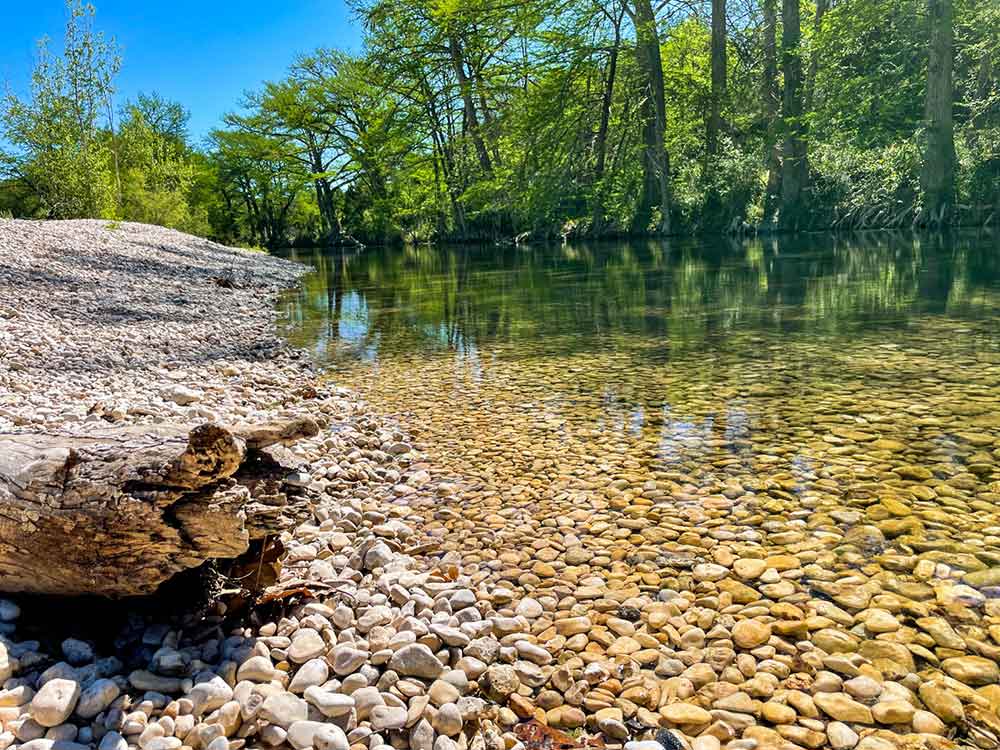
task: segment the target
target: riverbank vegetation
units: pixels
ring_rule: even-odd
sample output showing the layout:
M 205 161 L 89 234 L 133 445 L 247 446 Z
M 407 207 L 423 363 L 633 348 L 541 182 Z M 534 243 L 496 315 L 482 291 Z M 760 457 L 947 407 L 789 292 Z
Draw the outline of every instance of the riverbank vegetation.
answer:
M 322 48 L 299 55 L 282 80 L 264 82 L 201 144 L 186 136 L 183 106 L 146 94 L 120 108 L 114 105 L 114 79 L 122 61 L 114 44 L 93 29 L 94 9 L 72 0 L 64 50 L 58 56 L 42 45 L 29 96 L 6 95 L 1 115 L 6 143 L 0 212 L 43 217 L 93 216 L 161 223 L 227 241 L 271 246 L 336 242 L 348 235 L 370 242 L 409 240 L 489 240 L 538 237 L 989 224 L 1000 221 L 1000 6 L 987 0 L 562 0 L 352 0 L 365 34 L 360 54 Z

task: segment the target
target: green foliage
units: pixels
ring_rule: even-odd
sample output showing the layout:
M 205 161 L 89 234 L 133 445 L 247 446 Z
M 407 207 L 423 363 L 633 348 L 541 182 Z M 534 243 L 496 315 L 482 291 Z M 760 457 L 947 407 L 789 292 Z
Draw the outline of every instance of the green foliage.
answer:
M 30 186 L 41 215 L 53 218 L 67 218 L 83 216 L 112 217 L 117 215 L 115 170 L 113 145 L 101 132 L 112 113 L 113 81 L 121 65 L 116 43 L 93 29 L 94 9 L 78 0 L 69 0 L 67 4 L 69 14 L 62 55 L 53 55 L 45 38 L 39 43 L 37 63 L 32 76 L 30 97 L 25 100 L 8 90 L 0 109 L 0 119 L 5 137 L 14 149 L 2 159 L 7 176 Z
M 913 135 L 922 118 L 926 71 L 928 29 L 926 22 L 925 0 L 851 0 L 836 4 L 825 14 L 821 31 L 813 41 L 815 55 L 821 63 L 817 69 L 815 108 L 809 117 L 814 140 L 852 143 L 860 147 L 882 147 Z
M 287 239 L 290 217 L 294 215 L 293 208 L 310 176 L 294 158 L 288 144 L 246 128 L 234 131 L 213 131 L 212 138 L 214 152 L 211 164 L 217 171 L 218 186 L 222 193 L 237 237 L 249 239 L 251 243 L 272 246 L 281 244 Z
M 94 7 L 70 0 L 66 39 L 60 55 L 42 41 L 29 97 L 7 93 L 0 108 L 0 125 L 10 152 L 0 154 L 0 210 L 23 216 L 62 217 L 88 216 L 156 223 L 251 246 L 328 243 L 352 235 L 368 242 L 471 240 L 622 234 L 633 228 L 655 232 L 668 217 L 674 232 L 724 231 L 748 225 L 770 228 L 776 219 L 763 194 L 778 195 L 773 145 L 801 132 L 810 165 L 803 228 L 900 226 L 921 215 L 924 132 L 936 132 L 924 121 L 930 27 L 925 0 L 848 0 L 802 5 L 803 42 L 790 58 L 803 60 L 803 117 L 783 119 L 771 104 L 782 99 L 783 72 L 769 73 L 763 0 L 728 3 L 726 89 L 721 99 L 718 148 L 711 154 L 706 135 L 713 103 L 710 4 L 603 0 L 544 0 L 499 4 L 489 0 L 352 0 L 366 33 L 360 54 L 321 48 L 298 57 L 281 80 L 263 82 L 212 135 L 204 151 L 191 148 L 183 105 L 142 93 L 117 112 L 112 104 L 120 59 L 115 43 L 94 30 Z M 954 117 L 957 164 L 955 222 L 1000 221 L 1000 6 L 985 0 L 955 0 Z M 669 162 L 668 184 L 649 199 L 662 162 Z M 662 94 L 663 118 L 649 113 Z M 662 87 L 655 76 L 657 48 L 662 65 Z
M 122 191 L 121 213 L 127 220 L 179 228 L 207 230 L 207 226 L 199 226 L 192 221 L 188 203 L 188 194 L 193 178 L 193 169 L 186 157 L 184 145 L 168 133 L 159 132 L 147 119 L 150 114 L 133 105 L 119 133 Z
M 958 174 L 958 195 L 967 196 L 967 223 L 984 224 L 991 221 L 1000 221 L 1000 125 L 997 126 L 967 129 L 957 143 L 960 168 Z
M 684 160 L 677 169 L 674 182 L 674 194 L 680 226 L 690 231 L 726 228 L 719 226 L 723 221 L 759 223 L 761 219 L 760 205 L 764 186 L 764 175 L 757 152 L 742 149 L 729 138 L 724 137 L 720 140 L 718 153 L 713 157 Z
M 37 63 L 32 76 L 30 97 L 22 98 L 8 90 L 0 108 L 0 125 L 12 151 L 0 156 L 0 168 L 7 179 L 0 191 L 0 205 L 7 204 L 16 215 L 52 218 L 100 218 L 146 222 L 208 235 L 211 231 L 204 206 L 193 206 L 191 191 L 194 181 L 193 153 L 186 141 L 187 112 L 179 104 L 167 101 L 155 93 L 139 95 L 136 101 L 125 106 L 118 126 L 113 100 L 121 59 L 116 42 L 94 29 L 95 8 L 78 0 L 67 0 L 68 18 L 62 54 L 53 54 L 46 39 L 39 43 Z
M 861 148 L 849 143 L 818 143 L 813 152 L 814 181 L 812 205 L 815 211 L 826 212 L 816 222 L 821 225 L 839 228 L 864 228 L 872 226 L 894 226 L 909 225 L 920 210 L 919 177 L 921 151 L 916 138 L 880 147 Z
M 130 106 L 133 119 L 141 119 L 155 133 L 167 141 L 172 143 L 183 151 L 187 140 L 187 125 L 189 117 L 189 113 L 180 103 L 167 100 L 155 91 L 148 94 L 140 92 L 135 101 Z

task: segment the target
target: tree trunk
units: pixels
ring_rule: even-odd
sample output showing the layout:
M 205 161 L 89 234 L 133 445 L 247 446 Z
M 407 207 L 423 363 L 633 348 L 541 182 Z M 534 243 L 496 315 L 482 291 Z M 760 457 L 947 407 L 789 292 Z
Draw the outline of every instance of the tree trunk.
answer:
M 241 191 L 248 216 L 248 220 L 251 236 L 251 241 L 255 243 L 259 240 L 263 245 L 265 233 L 256 200 L 251 197 L 248 186 L 242 186 Z
M 725 100 L 727 87 L 727 71 L 726 0 L 712 0 L 711 33 L 711 111 L 708 119 L 707 136 L 707 149 L 710 157 L 718 153 L 718 139 L 722 126 L 722 107 Z
M 595 141 L 595 177 L 598 181 L 603 178 L 606 166 L 607 148 L 607 140 L 617 72 L 618 60 L 621 44 L 620 23 L 615 28 L 614 42 L 610 50 L 602 96 L 601 113 L 599 127 Z
M 466 229 L 464 211 L 458 199 L 462 189 L 457 183 L 454 165 L 451 155 L 450 144 L 441 121 L 436 101 L 436 96 L 422 71 L 420 81 L 425 103 L 432 140 L 439 160 L 445 187 L 452 212 L 452 217 L 456 228 L 462 238 L 466 237 Z
M 944 224 L 950 220 L 954 205 L 955 154 L 953 116 L 953 83 L 952 76 L 954 35 L 952 0 L 929 0 L 930 34 L 927 86 L 925 104 L 926 140 L 921 181 L 924 198 L 924 212 L 927 223 Z
M 595 155 L 594 181 L 598 192 L 594 197 L 593 222 L 595 229 L 600 230 L 604 223 L 604 192 L 600 183 L 603 179 L 606 171 L 607 153 L 607 140 L 609 131 L 611 112 L 614 100 L 614 88 L 616 83 L 618 62 L 621 46 L 621 31 L 622 15 L 612 18 L 614 26 L 614 39 L 609 54 L 603 89 L 600 122 L 594 145 Z
M 320 215 L 320 225 L 323 240 L 328 240 L 332 238 L 333 234 L 332 223 L 329 219 L 326 198 L 321 180 L 317 177 L 314 181 L 314 186 L 316 197 L 318 211 Z
M 977 104 L 977 111 L 972 119 L 972 123 L 975 130 L 979 130 L 986 126 L 988 119 L 988 108 L 981 105 L 990 97 L 993 86 L 993 65 L 990 51 L 986 50 L 981 54 L 977 73 L 975 97 Z
M 809 61 L 809 66 L 806 77 L 806 87 L 804 108 L 805 112 L 812 112 L 814 104 L 815 82 L 818 73 L 819 59 L 816 48 L 816 42 L 821 32 L 823 16 L 828 9 L 830 0 L 817 0 L 815 11 Z
M 497 134 L 495 122 L 485 95 L 485 85 L 480 74 L 475 75 L 477 96 L 479 100 L 479 111 L 482 115 L 483 125 L 481 132 L 485 133 L 484 142 L 489 141 L 492 154 L 492 166 L 502 166 L 500 153 L 496 137 Z
M 326 177 L 314 177 L 314 185 L 324 241 L 330 242 L 336 239 L 339 234 L 332 194 L 329 181 Z M 323 162 L 322 153 L 316 146 L 310 145 L 309 152 L 310 168 L 314 174 L 318 175 L 325 172 L 325 166 Z
M 764 0 L 763 9 L 764 22 L 763 29 L 763 73 L 761 93 L 763 110 L 765 121 L 765 146 L 764 161 L 768 172 L 764 200 L 763 216 L 765 226 L 771 225 L 778 209 L 781 187 L 781 167 L 780 148 L 778 144 L 779 122 L 779 95 L 776 44 L 777 13 L 776 8 L 776 0 Z
M 804 193 L 808 177 L 807 149 L 805 140 L 802 101 L 802 65 L 800 45 L 801 37 L 799 0 L 783 0 L 782 15 L 782 55 L 784 76 L 783 115 L 784 142 L 782 152 L 782 197 L 780 222 L 783 228 L 793 230 L 800 228 L 804 215 Z
M 285 529 L 305 509 L 304 490 L 285 482 L 293 467 L 282 464 L 279 446 L 319 432 L 316 423 L 306 419 L 256 426 L 221 427 L 210 423 L 191 429 L 163 426 L 104 427 L 85 436 L 0 432 L 0 590 L 65 595 L 93 594 L 116 597 L 150 593 L 174 574 L 212 559 L 236 557 L 246 551 L 250 540 Z
M 113 158 L 113 165 L 115 182 L 116 202 L 116 208 L 119 213 L 118 216 L 124 216 L 124 202 L 121 179 L 121 170 L 118 137 L 117 137 L 114 114 L 114 107 L 110 97 L 105 98 L 105 104 L 107 112 L 108 128 L 111 144 L 111 150 Z
M 453 35 L 449 39 L 449 48 L 452 64 L 458 83 L 460 92 L 463 102 L 465 124 L 472 139 L 482 168 L 487 174 L 492 173 L 492 165 L 489 154 L 482 136 L 471 84 L 465 71 L 465 63 L 461 46 L 458 38 Z
M 670 232 L 669 159 L 665 145 L 665 113 L 664 80 L 659 36 L 651 0 L 634 0 L 633 18 L 636 29 L 636 51 L 641 91 L 640 115 L 643 147 L 643 180 L 642 193 L 633 223 L 633 230 L 643 233 L 665 234 Z M 653 226 L 653 213 L 658 205 L 661 213 L 660 220 Z

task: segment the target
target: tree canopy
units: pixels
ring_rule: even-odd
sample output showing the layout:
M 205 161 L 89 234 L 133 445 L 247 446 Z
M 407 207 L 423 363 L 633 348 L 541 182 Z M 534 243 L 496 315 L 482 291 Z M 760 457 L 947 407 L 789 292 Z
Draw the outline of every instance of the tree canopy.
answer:
M 112 103 L 121 57 L 115 44 L 94 29 L 94 8 L 72 0 L 64 52 L 55 56 L 42 41 L 29 97 L 6 95 L 0 116 L 9 149 L 0 162 L 6 180 L 0 193 L 0 211 L 47 217 L 94 216 L 161 222 L 231 241 L 270 245 L 338 242 L 349 236 L 372 242 L 776 230 L 988 223 L 1000 221 L 1000 7 L 988 0 L 455 0 L 351 0 L 365 36 L 359 54 L 323 48 L 301 53 L 281 80 L 264 82 L 245 97 L 203 145 L 190 144 L 184 107 L 149 93 L 116 110 Z

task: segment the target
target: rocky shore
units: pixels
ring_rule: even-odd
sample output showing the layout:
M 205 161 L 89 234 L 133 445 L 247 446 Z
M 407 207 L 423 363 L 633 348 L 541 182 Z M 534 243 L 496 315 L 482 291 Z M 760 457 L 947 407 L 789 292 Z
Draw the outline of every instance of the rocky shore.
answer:
M 0 747 L 231 750 L 246 747 L 354 750 L 512 750 L 624 743 L 629 750 L 800 748 L 891 750 L 895 748 L 996 747 L 1000 732 L 1000 608 L 990 596 L 1000 582 L 1000 561 L 988 545 L 968 558 L 935 554 L 934 546 L 906 555 L 886 549 L 886 539 L 953 521 L 934 504 L 940 499 L 956 514 L 992 511 L 1000 486 L 962 499 L 963 475 L 945 483 L 921 466 L 895 467 L 891 487 L 877 502 L 824 509 L 822 523 L 806 519 L 819 502 L 779 484 L 760 489 L 763 500 L 741 507 L 747 487 L 695 487 L 670 477 L 599 484 L 584 477 L 546 506 L 533 508 L 478 491 L 476 480 L 428 460 L 419 441 L 327 381 L 273 336 L 275 295 L 301 275 L 302 267 L 152 227 L 85 222 L 4 222 L 0 231 L 0 431 L 85 431 L 95 424 L 189 424 L 310 417 L 321 431 L 289 448 L 300 463 L 293 480 L 310 491 L 312 518 L 281 534 L 278 559 L 265 559 L 228 587 L 251 588 L 260 601 L 251 614 L 236 619 L 223 597 L 206 609 L 163 619 L 135 615 L 108 646 L 85 637 L 23 639 L 20 612 L 29 605 L 13 596 L 0 602 Z M 874 446 L 890 464 L 896 445 Z M 784 510 L 791 497 L 809 513 Z

